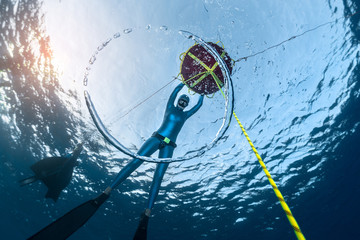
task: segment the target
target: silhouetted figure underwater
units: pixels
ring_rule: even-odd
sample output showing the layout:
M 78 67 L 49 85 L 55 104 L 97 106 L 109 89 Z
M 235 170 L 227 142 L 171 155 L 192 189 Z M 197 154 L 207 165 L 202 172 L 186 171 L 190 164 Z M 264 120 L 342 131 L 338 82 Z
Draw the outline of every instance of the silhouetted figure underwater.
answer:
M 173 91 L 169 98 L 166 108 L 163 121 L 159 129 L 148 139 L 145 142 L 140 148 L 137 154 L 141 156 L 149 156 L 159 149 L 159 158 L 171 158 L 176 147 L 176 139 L 186 120 L 198 111 L 202 105 L 204 96 L 201 95 L 197 103 L 191 110 L 183 111 L 188 105 L 190 100 L 188 96 L 184 94 L 179 97 L 176 105 L 174 105 L 177 95 L 185 85 L 181 83 Z M 99 196 L 80 205 L 64 215 L 28 239 L 65 239 L 82 226 L 97 210 L 108 198 L 111 191 L 129 177 L 129 175 L 137 169 L 144 161 L 139 159 L 134 159 L 124 167 L 118 174 L 110 186 Z M 140 222 L 134 237 L 134 239 L 146 239 L 147 235 L 147 227 L 151 211 L 154 205 L 155 200 L 158 194 L 162 180 L 169 163 L 157 163 L 157 165 L 149 194 L 148 201 L 145 211 L 141 215 Z
M 72 154 L 68 154 L 63 157 L 51 157 L 45 158 L 37 162 L 30 167 L 35 174 L 35 175 L 25 179 L 19 181 L 20 185 L 22 186 L 33 183 L 38 180 L 42 181 L 46 185 L 48 190 L 45 196 L 47 198 L 51 198 L 56 202 L 62 190 L 70 183 L 72 176 L 74 167 L 77 166 L 77 160 L 83 148 L 83 144 L 80 142 L 74 150 Z

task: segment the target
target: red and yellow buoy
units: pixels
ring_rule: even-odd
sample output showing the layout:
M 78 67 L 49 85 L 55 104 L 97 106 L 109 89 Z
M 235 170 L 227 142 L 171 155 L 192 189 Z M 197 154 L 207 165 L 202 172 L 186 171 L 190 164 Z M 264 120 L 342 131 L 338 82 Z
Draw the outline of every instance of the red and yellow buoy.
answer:
M 180 73 L 182 77 L 182 81 L 193 91 L 197 93 L 207 95 L 212 94 L 218 91 L 220 87 L 224 86 L 225 82 L 221 69 L 218 63 L 211 53 L 208 52 L 204 47 L 199 44 L 195 44 L 184 53 L 182 54 L 180 70 Z M 232 70 L 232 60 L 224 49 L 224 48 L 212 42 L 206 43 L 215 49 L 225 62 L 226 66 L 231 74 Z

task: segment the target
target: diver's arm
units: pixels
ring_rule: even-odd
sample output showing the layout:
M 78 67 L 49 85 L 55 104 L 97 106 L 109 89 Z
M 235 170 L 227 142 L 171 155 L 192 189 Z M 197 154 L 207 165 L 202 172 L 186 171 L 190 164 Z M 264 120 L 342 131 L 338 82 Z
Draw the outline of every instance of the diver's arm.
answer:
M 174 102 L 175 100 L 177 95 L 180 91 L 185 85 L 182 83 L 180 83 L 173 91 L 170 96 L 167 104 L 167 109 L 172 108 L 174 106 Z
M 203 103 L 204 95 L 201 95 L 199 98 L 198 102 L 193 108 L 188 111 L 187 112 L 187 118 L 191 117 L 194 114 L 199 110 Z

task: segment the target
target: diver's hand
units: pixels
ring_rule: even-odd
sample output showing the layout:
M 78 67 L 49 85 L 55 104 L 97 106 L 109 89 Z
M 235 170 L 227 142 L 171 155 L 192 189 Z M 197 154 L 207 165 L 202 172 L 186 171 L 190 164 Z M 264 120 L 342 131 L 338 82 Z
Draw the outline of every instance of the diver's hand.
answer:
M 183 88 L 185 85 L 182 81 L 177 87 L 179 87 Z
M 185 85 L 182 81 L 181 83 L 176 86 L 174 90 L 174 92 L 178 93 Z
M 204 94 L 201 94 L 199 98 L 199 102 L 201 102 L 202 103 L 204 98 Z

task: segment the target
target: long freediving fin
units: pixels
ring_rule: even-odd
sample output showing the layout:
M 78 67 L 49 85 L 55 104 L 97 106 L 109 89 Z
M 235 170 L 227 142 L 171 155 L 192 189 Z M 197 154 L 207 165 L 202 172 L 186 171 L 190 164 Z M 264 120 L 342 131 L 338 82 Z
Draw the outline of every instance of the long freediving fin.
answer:
M 31 177 L 26 178 L 19 181 L 20 185 L 20 186 L 24 186 L 28 184 L 30 184 L 38 180 L 39 179 L 35 176 L 31 176 Z
M 137 229 L 135 234 L 133 240 L 146 240 L 147 238 L 147 229 L 149 217 L 146 213 L 146 209 L 145 212 L 142 213 L 140 218 L 140 222 Z
M 47 239 L 56 240 L 63 240 L 67 238 L 76 231 L 88 221 L 94 214 L 103 203 L 108 199 L 110 191 L 105 190 L 102 194 L 95 198 L 84 203 L 73 209 L 35 234 L 27 240 L 49 240 Z

